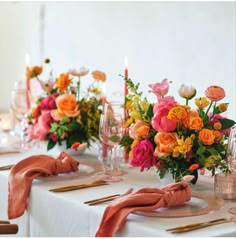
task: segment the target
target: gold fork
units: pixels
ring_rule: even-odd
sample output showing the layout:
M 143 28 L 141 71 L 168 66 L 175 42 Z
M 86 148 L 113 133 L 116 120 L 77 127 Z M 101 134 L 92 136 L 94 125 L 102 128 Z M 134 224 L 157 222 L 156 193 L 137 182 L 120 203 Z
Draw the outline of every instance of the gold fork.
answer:
M 116 194 L 104 197 L 99 198 L 84 202 L 84 204 L 89 204 L 87 205 L 91 206 L 99 204 L 106 202 L 111 201 L 119 197 L 127 195 L 131 193 L 132 193 L 133 189 L 134 188 L 132 188 L 128 189 L 125 193 L 121 194 Z
M 63 192 L 75 190 L 80 189 L 91 187 L 106 185 L 108 185 L 108 183 L 106 181 L 102 180 L 95 180 L 97 181 L 92 181 L 87 183 L 81 184 L 73 185 L 62 187 L 57 188 L 49 189 L 49 191 L 56 192 Z

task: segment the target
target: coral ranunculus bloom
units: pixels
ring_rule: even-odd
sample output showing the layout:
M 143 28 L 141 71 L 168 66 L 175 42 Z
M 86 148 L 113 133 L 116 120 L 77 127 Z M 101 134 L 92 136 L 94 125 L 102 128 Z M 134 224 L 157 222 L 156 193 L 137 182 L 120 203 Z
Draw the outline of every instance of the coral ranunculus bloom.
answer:
M 219 101 L 225 97 L 225 92 L 223 88 L 222 87 L 213 85 L 213 86 L 208 87 L 205 92 L 206 97 L 212 101 Z
M 206 145 L 212 145 L 214 143 L 215 137 L 213 130 L 207 129 L 203 128 L 205 129 L 202 129 L 199 133 L 199 141 Z
M 102 81 L 102 82 L 106 81 L 106 74 L 104 72 L 97 70 L 95 71 L 93 71 L 92 74 L 93 78 L 98 81 Z

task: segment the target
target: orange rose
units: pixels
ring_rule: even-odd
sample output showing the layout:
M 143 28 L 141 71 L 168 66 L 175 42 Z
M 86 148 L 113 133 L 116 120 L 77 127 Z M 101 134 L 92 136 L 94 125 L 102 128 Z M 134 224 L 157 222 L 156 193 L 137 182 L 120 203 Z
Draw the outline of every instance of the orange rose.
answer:
M 203 128 L 205 129 L 202 129 L 199 133 L 199 141 L 206 145 L 212 145 L 214 143 L 215 137 L 213 130 L 207 129 Z
M 93 71 L 92 74 L 93 78 L 98 81 L 102 81 L 102 82 L 106 81 L 106 74 L 104 72 L 97 70 L 95 71 Z
M 78 105 L 76 101 L 76 98 L 74 94 L 62 94 L 56 98 L 56 102 L 57 110 L 53 110 L 52 113 L 53 118 L 59 120 L 67 116 L 70 117 L 75 117 L 79 114 Z
M 32 67 L 27 67 L 26 72 L 27 79 L 28 78 L 32 78 L 36 77 L 42 73 L 42 72 L 43 67 L 41 66 L 34 66 Z
M 196 130 L 200 130 L 203 126 L 203 121 L 201 117 L 199 117 L 199 115 L 197 111 L 190 111 L 189 113 L 188 111 L 188 115 L 186 119 L 185 118 L 183 122 L 185 126 L 186 127 L 190 129 Z
M 208 87 L 205 92 L 206 97 L 212 101 L 219 101 L 225 97 L 225 92 L 223 88 L 222 87 L 213 85 L 213 86 Z
M 169 112 L 167 117 L 169 120 L 180 121 L 186 118 L 187 116 L 187 112 L 185 108 L 181 106 L 177 106 L 177 107 L 172 108 Z
M 129 134 L 131 138 L 135 139 L 141 137 L 145 138 L 148 135 L 150 127 L 146 125 L 143 121 L 139 120 L 130 128 Z
M 154 140 L 157 146 L 155 150 L 154 155 L 159 157 L 164 156 L 168 156 L 172 154 L 174 147 L 178 145 L 177 141 L 178 139 L 178 135 L 175 133 L 169 133 L 159 132 L 159 134 L 158 132 L 154 138 Z
M 150 127 L 146 125 L 142 125 L 144 126 L 139 127 L 136 132 L 137 134 L 138 135 L 142 138 L 146 138 L 148 136 L 150 129 Z

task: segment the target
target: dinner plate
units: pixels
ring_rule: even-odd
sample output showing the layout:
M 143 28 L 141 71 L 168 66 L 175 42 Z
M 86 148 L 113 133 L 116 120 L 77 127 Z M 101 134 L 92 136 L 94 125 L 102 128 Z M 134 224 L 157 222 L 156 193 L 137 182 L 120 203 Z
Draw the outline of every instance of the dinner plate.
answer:
M 82 159 L 83 158 L 79 159 L 79 164 L 78 169 L 80 169 L 76 172 L 67 173 L 57 174 L 59 175 L 41 176 L 40 176 L 35 179 L 42 180 L 67 180 L 79 178 L 84 178 L 92 176 L 102 171 L 103 169 L 103 167 L 100 161 L 96 160 Z
M 219 209 L 223 206 L 224 202 L 225 201 L 221 198 L 212 194 L 211 194 L 204 192 L 199 192 L 193 191 L 191 200 L 183 205 L 179 206 L 175 206 L 170 208 L 162 208 L 152 211 L 138 211 L 133 213 L 136 214 L 153 217 L 182 217 L 195 216 L 209 213 L 215 211 Z

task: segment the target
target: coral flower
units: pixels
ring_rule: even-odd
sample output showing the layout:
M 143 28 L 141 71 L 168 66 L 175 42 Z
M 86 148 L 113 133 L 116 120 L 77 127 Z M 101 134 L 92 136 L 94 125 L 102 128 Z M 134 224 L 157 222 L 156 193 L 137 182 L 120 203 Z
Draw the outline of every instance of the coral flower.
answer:
M 71 79 L 69 79 L 69 73 L 61 73 L 57 79 L 56 84 L 57 88 L 62 92 L 64 92 L 68 86 L 71 82 Z

